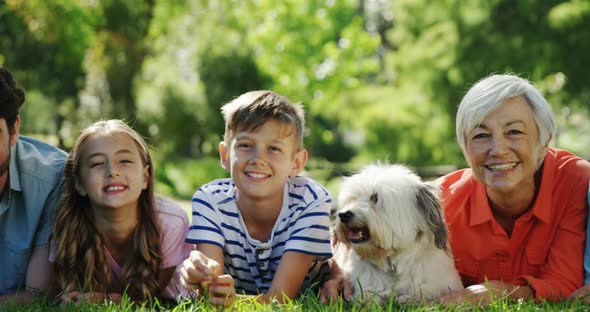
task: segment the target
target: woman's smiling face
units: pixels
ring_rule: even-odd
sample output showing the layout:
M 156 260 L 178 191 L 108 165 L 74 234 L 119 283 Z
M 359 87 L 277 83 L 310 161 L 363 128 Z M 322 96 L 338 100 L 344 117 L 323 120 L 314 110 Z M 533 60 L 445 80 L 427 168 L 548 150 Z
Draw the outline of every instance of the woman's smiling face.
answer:
M 488 190 L 498 193 L 508 193 L 516 191 L 535 191 L 534 176 L 547 149 L 547 144 L 540 144 L 538 128 L 534 117 L 534 113 L 524 97 L 518 96 L 506 100 L 494 111 L 487 115 L 480 125 L 466 133 L 467 141 L 463 152 L 471 167 L 475 178 L 486 186 Z

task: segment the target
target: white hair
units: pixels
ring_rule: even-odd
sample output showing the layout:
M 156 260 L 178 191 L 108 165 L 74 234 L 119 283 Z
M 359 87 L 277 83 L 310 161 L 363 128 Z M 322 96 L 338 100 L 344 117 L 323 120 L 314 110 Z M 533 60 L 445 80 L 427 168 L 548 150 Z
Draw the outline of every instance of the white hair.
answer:
M 526 101 L 530 106 L 534 113 L 534 117 L 539 133 L 539 144 L 543 145 L 548 144 L 553 137 L 555 130 L 554 118 L 551 108 L 546 100 L 530 81 L 512 74 L 506 74 L 502 75 L 494 74 L 480 80 L 474 84 L 460 102 L 456 117 L 456 134 L 459 144 L 464 151 L 466 147 L 466 136 L 468 132 L 480 125 L 488 114 L 496 110 L 498 106 L 508 99 L 519 96 L 523 96 Z

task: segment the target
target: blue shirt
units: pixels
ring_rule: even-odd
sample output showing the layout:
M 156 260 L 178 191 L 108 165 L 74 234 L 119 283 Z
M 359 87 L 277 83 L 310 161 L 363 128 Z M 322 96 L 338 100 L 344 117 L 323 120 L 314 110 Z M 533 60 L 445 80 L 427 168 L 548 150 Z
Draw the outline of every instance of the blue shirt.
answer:
M 193 198 L 193 213 L 192 224 L 187 235 L 186 243 L 204 243 L 213 244 L 222 248 L 224 252 L 224 271 L 234 278 L 236 291 L 240 293 L 255 294 L 267 292 L 280 263 L 283 254 L 288 251 L 303 253 L 316 256 L 300 289 L 302 291 L 317 284 L 326 272 L 327 266 L 326 259 L 332 256 L 329 231 L 331 198 L 327 190 L 320 184 L 306 177 L 289 178 L 285 186 L 282 206 L 270 237 L 267 241 L 258 241 L 250 236 L 237 204 L 236 199 L 237 188 L 231 179 L 221 179 L 213 181 L 197 190 Z
M 18 142 L 11 149 L 8 180 L 0 199 L 0 295 L 13 293 L 25 287 L 27 266 L 34 247 L 48 243 L 54 210 L 62 194 L 64 169 L 67 158 L 67 154 L 58 148 L 37 140 L 19 135 Z
M 585 283 L 586 284 L 590 284 L 590 230 L 590 214 L 589 212 L 586 228 L 586 242 L 584 258 Z M 590 187 L 589 185 L 589 190 L 587 198 L 588 198 L 588 205 L 590 208 Z

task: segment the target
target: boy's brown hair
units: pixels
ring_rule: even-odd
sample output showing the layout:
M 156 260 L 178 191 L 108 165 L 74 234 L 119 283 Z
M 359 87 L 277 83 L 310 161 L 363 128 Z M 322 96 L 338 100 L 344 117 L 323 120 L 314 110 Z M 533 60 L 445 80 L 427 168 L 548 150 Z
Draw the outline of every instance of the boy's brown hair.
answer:
M 245 93 L 232 101 L 224 105 L 221 109 L 225 122 L 225 127 L 224 140 L 227 143 L 237 131 L 255 131 L 268 121 L 273 120 L 277 121 L 289 127 L 291 132 L 289 134 L 294 134 L 300 149 L 303 147 L 303 134 L 305 122 L 303 106 L 299 103 L 292 103 L 285 97 L 271 91 L 263 90 L 259 91 L 253 91 Z

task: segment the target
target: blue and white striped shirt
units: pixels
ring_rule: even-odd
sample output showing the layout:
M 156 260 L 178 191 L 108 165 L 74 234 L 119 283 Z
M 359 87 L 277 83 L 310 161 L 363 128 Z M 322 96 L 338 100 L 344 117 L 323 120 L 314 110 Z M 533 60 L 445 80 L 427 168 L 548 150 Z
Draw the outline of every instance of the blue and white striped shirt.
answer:
M 267 293 L 282 256 L 287 251 L 299 252 L 316 256 L 301 288 L 300 293 L 317 281 L 326 264 L 325 260 L 332 256 L 329 234 L 329 219 L 331 200 L 329 193 L 322 185 L 306 177 L 296 177 L 288 179 L 284 189 L 283 204 L 278 218 L 268 241 L 262 242 L 250 237 L 236 202 L 236 187 L 231 179 L 221 179 L 215 180 L 197 190 L 192 199 L 193 214 L 191 226 L 187 235 L 186 242 L 195 244 L 204 243 L 218 245 L 224 250 L 225 274 L 230 274 L 234 279 L 237 293 L 254 294 Z

